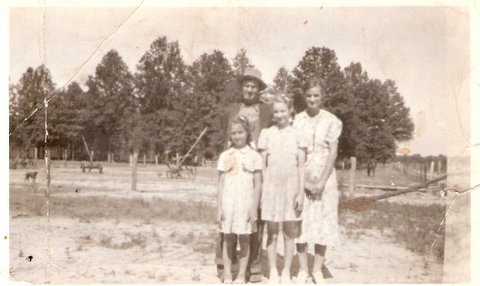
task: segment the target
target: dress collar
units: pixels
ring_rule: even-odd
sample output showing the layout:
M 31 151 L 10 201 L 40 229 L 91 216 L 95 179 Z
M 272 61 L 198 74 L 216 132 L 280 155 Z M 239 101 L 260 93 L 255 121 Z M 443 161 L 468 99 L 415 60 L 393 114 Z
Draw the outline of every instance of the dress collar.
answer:
M 320 117 L 324 114 L 324 110 L 322 109 L 320 109 L 318 113 L 314 116 L 310 116 L 305 109 L 305 112 L 304 110 L 305 117 L 313 119 Z
M 254 111 L 259 111 L 259 103 L 256 103 L 248 106 L 246 105 L 242 102 L 240 108 L 240 109 L 247 108 L 252 108 L 256 110 Z
M 274 128 L 278 131 L 283 132 L 287 132 L 291 130 L 292 128 L 292 127 L 290 124 L 285 127 L 283 128 L 280 128 L 276 125 L 274 125 Z
M 234 148 L 236 147 L 231 147 L 230 153 L 240 152 L 241 154 L 245 154 L 249 152 L 251 148 L 249 145 L 246 145 L 246 146 L 240 149 Z

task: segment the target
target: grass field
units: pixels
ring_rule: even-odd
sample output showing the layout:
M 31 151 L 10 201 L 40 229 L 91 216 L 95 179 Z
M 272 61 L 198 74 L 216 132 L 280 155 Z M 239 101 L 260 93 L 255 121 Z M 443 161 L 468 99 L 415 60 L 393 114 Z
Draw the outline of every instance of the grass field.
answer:
M 214 222 L 215 216 L 216 172 L 213 168 L 199 168 L 195 180 L 168 180 L 162 176 L 165 166 L 139 165 L 138 192 L 130 192 L 130 170 L 127 164 L 105 165 L 103 175 L 95 171 L 82 173 L 78 163 L 53 162 L 50 204 L 50 216 L 46 218 L 45 179 L 45 170 L 40 168 L 36 183 L 24 182 L 24 173 L 28 170 L 10 170 L 10 270 L 12 279 L 38 283 L 218 283 L 214 262 L 215 237 L 217 232 Z M 414 193 L 388 200 L 378 201 L 373 209 L 363 212 L 340 210 L 340 237 L 337 247 L 327 250 L 327 265 L 334 276 L 334 283 L 412 283 L 432 283 L 441 282 L 442 271 L 445 206 L 442 198 L 433 193 Z M 381 185 L 393 182 L 398 185 L 412 183 L 409 179 L 401 177 L 387 167 L 378 169 L 376 178 L 366 177 L 363 171 L 356 174 L 358 181 Z M 355 196 L 368 196 L 382 191 L 359 191 Z M 342 183 L 348 175 L 340 170 L 338 176 Z M 263 268 L 266 275 L 268 267 L 265 255 Z M 292 275 L 296 275 L 298 265 L 295 261 Z M 279 259 L 281 263 L 282 248 L 279 246 Z M 26 257 L 32 255 L 33 259 L 29 262 Z

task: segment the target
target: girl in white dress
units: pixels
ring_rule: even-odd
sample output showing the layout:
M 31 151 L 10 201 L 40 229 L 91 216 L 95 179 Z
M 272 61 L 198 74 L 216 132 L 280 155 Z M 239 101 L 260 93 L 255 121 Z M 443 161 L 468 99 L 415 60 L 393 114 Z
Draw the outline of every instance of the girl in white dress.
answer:
M 303 203 L 303 176 L 302 172 L 305 155 L 305 149 L 299 141 L 290 123 L 290 115 L 293 109 L 291 100 L 281 93 L 274 97 L 273 106 L 273 117 L 276 124 L 268 129 L 263 129 L 260 135 L 257 147 L 262 156 L 264 164 L 261 204 L 261 219 L 266 221 L 268 234 L 267 249 L 270 271 L 269 282 L 277 285 L 279 278 L 276 262 L 277 252 L 277 242 L 280 224 L 283 228 L 284 250 L 284 266 L 281 276 L 281 284 L 290 284 L 290 272 L 295 244 L 293 240 L 299 236 L 300 214 Z
M 334 165 L 337 156 L 338 140 L 342 130 L 342 122 L 333 114 L 321 108 L 321 99 L 324 94 L 324 89 L 321 81 L 311 81 L 304 96 L 307 106 L 306 111 L 302 112 L 295 117 L 294 128 L 303 136 L 307 146 L 307 157 L 305 165 L 305 198 L 302 216 L 302 230 L 301 235 L 297 240 L 297 250 L 300 266 L 300 270 L 297 276 L 297 283 L 304 283 L 308 275 L 308 270 L 306 249 L 308 243 L 315 245 L 315 256 L 312 274 L 315 283 L 322 283 L 324 278 L 322 272 L 327 247 L 336 244 L 338 233 L 338 208 L 339 196 Z
M 257 220 L 259 199 L 260 199 L 261 185 L 262 157 L 249 145 L 250 139 L 248 120 L 244 117 L 240 116 L 233 119 L 231 124 L 230 133 L 230 138 L 232 143 L 232 147 L 223 152 L 219 157 L 218 166 L 219 175 L 217 220 L 224 235 L 223 251 L 224 273 L 224 283 L 232 283 L 232 274 L 231 270 L 232 260 L 232 255 L 235 251 L 236 242 L 238 238 L 240 246 L 239 273 L 234 283 L 245 283 L 245 276 L 249 258 L 250 250 L 250 234 L 254 232 Z

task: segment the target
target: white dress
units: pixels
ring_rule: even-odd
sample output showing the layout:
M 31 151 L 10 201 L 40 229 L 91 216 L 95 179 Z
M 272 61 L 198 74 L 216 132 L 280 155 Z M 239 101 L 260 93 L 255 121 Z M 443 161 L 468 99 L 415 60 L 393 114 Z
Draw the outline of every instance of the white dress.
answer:
M 224 219 L 221 228 L 221 233 L 248 234 L 254 232 L 252 227 L 254 222 L 248 223 L 248 217 L 254 202 L 253 198 L 254 192 L 254 173 L 262 170 L 262 158 L 252 147 L 247 146 L 241 149 L 230 148 L 221 154 L 218 161 L 218 171 L 225 173 L 225 177 L 223 189 L 222 202 L 222 207 Z
M 261 202 L 261 219 L 267 221 L 279 222 L 288 221 L 295 221 L 301 219 L 295 215 L 294 205 L 295 195 L 299 192 L 298 155 L 298 148 L 302 148 L 294 129 L 290 126 L 280 129 L 276 125 L 267 129 L 263 129 L 258 140 L 258 150 L 266 152 L 266 168 L 264 169 L 263 178 Z M 299 194 L 303 195 L 303 191 Z
M 307 146 L 307 159 L 305 165 L 305 188 L 312 189 L 318 181 L 325 167 L 327 158 L 329 153 L 329 144 L 337 142 L 342 130 L 342 123 L 336 116 L 325 110 L 322 110 L 314 117 L 309 116 L 305 111 L 297 115 L 293 124 L 295 129 L 302 137 Z M 302 215 L 302 232 L 300 237 L 295 241 L 298 243 L 312 243 L 330 246 L 336 243 L 338 235 L 338 210 L 339 196 L 335 169 L 334 167 L 327 181 L 320 200 L 313 201 L 305 197 L 304 202 L 304 209 Z

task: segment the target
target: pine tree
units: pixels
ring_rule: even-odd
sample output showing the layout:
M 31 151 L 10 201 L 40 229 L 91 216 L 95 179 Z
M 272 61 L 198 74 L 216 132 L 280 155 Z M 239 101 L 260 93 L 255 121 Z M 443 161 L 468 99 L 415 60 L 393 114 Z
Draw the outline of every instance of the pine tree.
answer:
M 230 81 L 234 81 L 232 68 L 222 52 L 216 50 L 209 54 L 205 53 L 201 55 L 199 59 L 195 61 L 189 69 L 189 76 L 192 87 L 190 106 L 188 108 L 189 111 L 186 129 L 192 129 L 191 132 L 196 137 L 205 127 L 209 127 L 208 132 L 202 139 L 200 149 L 207 148 L 216 152 L 220 152 L 223 146 L 223 136 L 221 122 L 223 111 L 233 98 L 234 94 L 226 92 Z M 189 139 L 193 143 L 194 137 Z
M 103 58 L 96 68 L 95 76 L 89 78 L 87 82 L 88 89 L 86 98 L 88 102 L 85 106 L 84 114 L 89 126 L 83 130 L 89 142 L 93 142 L 92 146 L 96 149 L 110 154 L 114 151 L 122 148 L 124 144 L 123 139 L 125 122 L 134 108 L 134 85 L 133 77 L 125 63 L 117 51 L 111 49 Z
M 137 126 L 132 129 L 139 134 L 142 134 L 145 139 L 138 143 L 136 139 L 131 142 L 131 145 L 140 145 L 154 153 L 175 151 L 180 148 L 182 139 L 180 135 L 184 112 L 182 104 L 185 100 L 183 97 L 188 89 L 186 81 L 186 66 L 182 58 L 179 47 L 178 42 L 168 42 L 167 37 L 158 37 L 151 45 L 149 50 L 142 57 L 137 66 L 137 72 L 135 75 L 135 81 L 136 95 L 139 101 L 139 111 Z
M 233 65 L 232 63 L 233 69 L 233 73 L 234 71 L 235 76 L 239 76 L 243 75 L 246 69 L 255 67 L 251 62 L 247 55 L 247 51 L 246 50 L 242 48 L 236 55 L 233 60 Z
M 49 98 L 55 95 L 55 85 L 51 78 L 50 72 L 45 65 L 41 65 L 35 69 L 29 67 L 12 90 L 14 93 L 15 100 L 12 101 L 11 112 L 13 122 L 10 126 L 10 133 L 11 131 L 10 141 L 22 147 L 27 152 L 30 146 L 43 146 L 45 137 L 44 112 L 43 113 L 44 104 L 44 100 Z
M 274 89 L 277 90 L 284 92 L 287 92 L 291 90 L 292 78 L 288 71 L 285 67 L 280 67 L 282 68 L 279 68 L 273 80 L 274 84 Z

